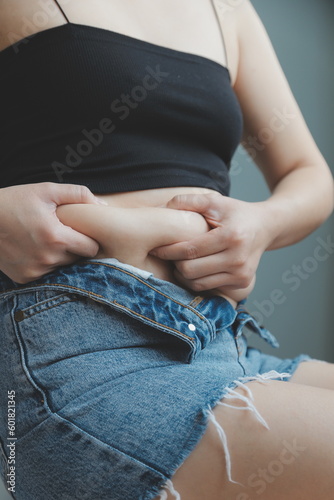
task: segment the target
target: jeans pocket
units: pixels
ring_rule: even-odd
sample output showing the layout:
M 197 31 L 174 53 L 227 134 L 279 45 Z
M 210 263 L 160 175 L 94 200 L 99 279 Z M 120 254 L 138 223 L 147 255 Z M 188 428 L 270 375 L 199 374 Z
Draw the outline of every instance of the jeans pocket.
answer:
M 20 322 L 33 316 L 50 310 L 63 304 L 74 301 L 78 300 L 78 296 L 74 294 L 61 292 L 58 290 L 46 290 L 41 288 L 37 290 L 30 294 L 30 300 L 24 302 L 24 307 L 18 307 L 14 314 L 14 318 L 16 322 Z

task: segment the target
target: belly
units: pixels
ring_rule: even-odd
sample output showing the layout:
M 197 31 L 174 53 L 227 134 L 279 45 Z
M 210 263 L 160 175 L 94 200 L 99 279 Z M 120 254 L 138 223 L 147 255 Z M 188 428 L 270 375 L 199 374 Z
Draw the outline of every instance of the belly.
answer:
M 202 234 L 210 229 L 201 216 L 190 212 L 184 212 L 166 209 L 166 204 L 175 196 L 181 194 L 203 194 L 213 192 L 209 189 L 194 187 L 173 187 L 169 188 L 154 189 L 99 195 L 110 207 L 119 208 L 135 209 L 134 213 L 124 213 L 127 227 L 120 235 L 120 227 L 118 228 L 119 242 L 121 246 L 116 252 L 119 256 L 115 255 L 115 249 L 108 248 L 104 245 L 100 255 L 111 256 L 111 253 L 119 260 L 153 272 L 156 277 L 175 283 L 172 263 L 161 260 L 149 255 L 149 251 L 158 246 L 166 245 L 181 241 L 189 240 L 197 235 Z M 148 209 L 159 209 L 153 211 Z
M 100 245 L 100 249 L 95 258 L 115 257 L 120 261 L 151 272 L 158 278 L 176 283 L 173 272 L 174 263 L 163 261 L 150 255 L 149 252 L 156 247 L 189 240 L 210 230 L 210 228 L 203 217 L 197 213 L 166 208 L 167 203 L 174 195 L 188 193 L 198 194 L 211 193 L 210 189 L 194 188 L 165 188 L 159 189 L 102 195 L 97 195 L 107 202 L 108 206 L 88 204 L 73 204 L 60 206 L 57 210 L 57 215 L 62 223 L 74 229 L 95 239 Z M 238 298 L 224 296 L 235 306 L 237 300 L 241 300 L 239 292 Z
M 210 189 L 194 187 L 170 187 L 172 188 L 167 188 L 143 190 L 131 192 L 126 192 L 107 194 L 97 194 L 98 197 L 103 199 L 111 206 L 134 208 L 139 207 L 159 207 L 166 205 L 168 201 L 172 199 L 175 196 L 181 194 L 207 194 L 217 192 Z
M 150 251 L 156 247 L 189 240 L 210 230 L 210 228 L 203 217 L 196 213 L 166 208 L 165 203 L 174 196 L 169 190 L 151 190 L 142 192 L 126 193 L 98 196 L 107 202 L 109 206 L 104 206 L 89 204 L 71 204 L 58 207 L 57 214 L 62 223 L 74 229 L 95 239 L 99 244 L 100 248 L 96 258 L 114 257 L 120 261 L 152 272 L 159 278 L 175 282 L 172 263 L 164 261 L 150 255 Z

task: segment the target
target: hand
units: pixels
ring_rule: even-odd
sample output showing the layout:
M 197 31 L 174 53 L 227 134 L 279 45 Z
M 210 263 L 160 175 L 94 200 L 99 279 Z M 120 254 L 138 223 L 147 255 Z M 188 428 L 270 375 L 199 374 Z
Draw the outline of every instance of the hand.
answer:
M 59 266 L 74 263 L 80 256 L 89 257 L 94 257 L 99 249 L 98 243 L 86 236 L 62 224 L 56 216 L 56 207 L 62 204 L 73 203 L 102 203 L 85 186 L 51 183 L 47 182 L 9 187 L 0 189 L 0 269 L 15 282 L 23 284 L 41 277 Z
M 231 295 L 231 290 L 244 289 L 244 296 L 248 295 L 254 286 L 256 271 L 261 257 L 269 243 L 268 231 L 266 231 L 265 202 L 259 203 L 249 203 L 226 197 L 217 193 L 200 195 L 178 195 L 168 202 L 168 208 L 197 212 L 203 215 L 212 229 L 208 232 L 191 240 L 157 248 L 149 253 L 161 259 L 174 261 L 175 267 L 175 277 L 180 283 L 194 291 L 200 291 L 216 289 L 225 295 Z

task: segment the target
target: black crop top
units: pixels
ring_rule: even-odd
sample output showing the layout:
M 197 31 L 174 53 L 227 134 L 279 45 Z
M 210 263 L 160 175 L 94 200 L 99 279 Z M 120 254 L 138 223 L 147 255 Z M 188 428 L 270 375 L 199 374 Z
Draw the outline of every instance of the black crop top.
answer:
M 167 48 L 104 29 L 69 23 L 34 34 L 0 52 L 0 95 L 1 105 L 0 128 L 0 187 L 47 181 L 87 185 L 94 193 L 107 193 L 176 186 L 199 186 L 214 189 L 226 195 L 230 192 L 228 171 L 232 156 L 240 140 L 242 127 L 241 110 L 231 85 L 229 72 L 227 68 L 205 57 Z

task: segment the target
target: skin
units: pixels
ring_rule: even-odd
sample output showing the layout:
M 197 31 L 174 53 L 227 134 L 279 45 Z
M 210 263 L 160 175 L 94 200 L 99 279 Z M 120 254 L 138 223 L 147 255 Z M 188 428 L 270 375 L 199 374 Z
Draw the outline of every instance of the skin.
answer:
M 145 206 L 129 207 L 110 206 L 106 207 L 99 205 L 92 206 L 85 204 L 70 204 L 57 207 L 56 215 L 62 223 L 98 241 L 100 246 L 99 251 L 95 257 L 100 258 L 114 257 L 121 261 L 151 272 L 158 278 L 177 283 L 173 271 L 174 266 L 151 255 L 150 251 L 158 245 L 172 244 L 180 241 L 189 240 L 197 236 L 206 234 L 211 228 L 203 216 L 194 212 L 177 210 L 159 206 L 149 207 Z M 229 295 L 225 295 L 218 290 L 212 289 L 208 293 L 223 296 L 235 307 L 239 301 L 246 297 L 252 290 L 254 283 L 247 287 L 229 291 Z
M 215 288 L 224 294 L 250 285 L 254 279 L 257 266 L 263 252 L 295 243 L 310 233 L 326 219 L 333 209 L 333 182 L 327 165 L 312 138 L 280 67 L 264 29 L 249 1 L 232 2 L 221 0 L 228 13 L 221 20 L 225 38 L 232 84 L 242 107 L 245 122 L 243 142 L 253 155 L 273 194 L 261 203 L 246 203 L 205 191 L 193 193 L 192 189 L 154 190 L 144 196 L 138 192 L 103 196 L 109 206 L 130 208 L 155 207 L 164 203 L 168 209 L 196 212 L 205 218 L 213 229 L 187 241 L 161 248 L 150 255 L 156 258 L 175 261 L 177 280 L 195 292 Z M 247 383 L 254 396 L 254 404 L 270 425 L 270 432 L 260 425 L 252 413 L 220 406 L 214 409 L 215 417 L 226 433 L 231 457 L 233 477 L 247 485 L 248 477 L 264 469 L 282 453 L 282 441 L 296 442 L 304 449 L 279 477 L 267 476 L 265 491 L 255 497 L 264 500 L 331 500 L 334 484 L 333 467 L 334 365 L 310 362 L 299 367 L 290 382 Z M 59 205 L 97 203 L 88 192 L 48 184 L 37 186 L 22 186 L 0 190 L 0 208 L 5 217 L 1 219 L 0 268 L 23 282 L 43 274 L 75 257 L 78 248 L 70 242 L 81 234 L 61 223 L 57 216 Z M 158 44 L 202 55 L 226 66 L 227 61 L 214 15 L 206 0 L 197 0 L 195 10 L 193 0 L 176 1 L 142 0 L 135 3 L 129 0 L 91 2 L 87 0 L 78 3 L 74 0 L 63 5 L 72 22 L 98 26 L 117 31 Z M 202 440 L 171 479 L 182 500 L 248 500 L 254 498 L 254 487 L 243 488 L 227 480 L 224 455 L 214 427 L 210 424 Z M 9 46 L 8 31 L 20 33 L 23 15 L 28 16 L 40 8 L 37 2 L 11 1 L 0 0 L 1 47 Z M 261 133 L 272 122 L 274 109 L 287 111 L 293 118 L 266 144 Z M 81 251 L 91 255 L 99 251 L 95 240 L 86 236 Z M 50 18 L 47 28 L 65 23 L 59 12 Z M 251 137 L 256 138 L 256 149 L 252 144 Z M 34 250 L 38 252 L 39 259 L 34 258 Z M 32 206 L 25 201 L 32 197 Z
M 166 266 L 158 259 L 149 255 L 149 251 L 159 242 L 170 243 L 179 241 L 207 232 L 210 228 L 202 216 L 193 212 L 181 211 L 159 207 L 110 207 L 82 205 L 71 205 L 58 206 L 57 216 L 66 225 L 75 228 L 79 232 L 89 235 L 100 243 L 100 247 L 96 258 L 114 257 L 126 263 L 152 272 L 161 279 L 173 278 L 172 273 L 166 271 Z
M 229 59 L 234 81 L 234 89 L 241 105 L 244 117 L 244 128 L 242 144 L 256 152 L 255 160 L 264 176 L 272 195 L 262 203 L 247 203 L 214 195 L 207 197 L 185 196 L 174 198 L 167 207 L 197 211 L 208 218 L 209 222 L 217 225 L 217 230 L 204 237 L 186 243 L 157 250 L 155 254 L 161 258 L 177 260 L 178 278 L 184 284 L 197 291 L 218 286 L 223 290 L 232 285 L 246 285 L 250 283 L 259 263 L 259 259 L 265 250 L 272 250 L 296 243 L 309 234 L 324 221 L 333 210 L 333 181 L 329 168 L 311 136 L 285 77 L 263 26 L 249 2 L 245 0 L 222 22 L 226 38 L 231 44 Z M 279 126 L 273 112 L 275 110 L 285 110 L 293 117 L 273 138 L 270 143 L 261 142 L 261 131 L 270 125 L 275 128 Z M 206 269 L 216 268 L 216 277 L 208 276 Z M 257 149 L 249 147 L 253 137 L 257 137 Z
M 262 204 L 244 204 L 236 200 L 218 199 L 217 195 L 176 197 L 167 206 L 172 208 L 195 210 L 204 215 L 210 223 L 217 225 L 216 235 L 213 230 L 207 235 L 205 249 L 203 236 L 186 243 L 163 248 L 153 254 L 161 258 L 177 258 L 178 277 L 183 284 L 197 290 L 221 284 L 221 290 L 237 279 L 238 269 L 229 282 L 226 270 L 233 270 L 223 255 L 238 249 L 241 256 L 248 249 L 250 258 L 241 257 L 238 263 L 247 284 L 257 266 L 259 256 L 266 249 L 273 249 L 292 244 L 309 234 L 333 210 L 333 183 L 325 162 L 312 139 L 276 59 L 266 33 L 249 2 L 244 1 L 229 19 L 235 22 L 236 36 L 239 42 L 238 64 L 233 57 L 231 63 L 238 66 L 238 75 L 234 87 L 241 103 L 245 118 L 244 141 L 250 135 L 258 135 L 258 131 L 269 122 L 272 108 L 285 106 L 297 118 L 286 130 L 276 135 L 273 141 L 257 154 L 257 161 L 272 191 L 272 196 Z M 183 500 L 249 500 L 255 497 L 264 500 L 292 500 L 331 499 L 334 485 L 332 466 L 334 459 L 333 443 L 334 433 L 332 424 L 334 415 L 334 365 L 310 362 L 300 365 L 289 383 L 273 382 L 265 385 L 252 381 L 246 385 L 253 393 L 255 406 L 270 425 L 270 432 L 257 423 L 251 413 L 220 406 L 213 409 L 216 420 L 224 429 L 227 436 L 234 478 L 247 486 L 243 487 L 229 482 L 225 470 L 226 465 L 221 445 L 217 443 L 217 431 L 211 424 L 196 448 L 174 475 L 173 484 Z M 271 476 L 266 470 L 281 453 L 283 440 L 290 442 L 294 440 L 305 450 L 300 452 L 293 463 L 285 467 L 279 477 Z M 261 470 L 266 472 L 265 489 L 260 495 L 248 481 Z M 208 276 L 207 270 L 213 265 L 221 266 L 215 278 Z M 249 224 L 253 224 L 252 231 L 254 238 L 242 239 L 243 230 L 248 235 Z M 237 222 L 238 232 L 234 235 L 231 222 Z M 221 229 L 230 226 L 232 238 Z M 315 184 L 323 195 L 324 199 L 316 193 Z M 244 390 L 240 388 L 236 391 L 245 396 Z M 254 249 L 254 241 L 260 242 Z M 174 497 L 168 493 L 168 500 Z
M 0 269 L 17 283 L 27 283 L 38 278 L 62 265 L 76 261 L 80 256 L 93 257 L 97 254 L 99 246 L 96 241 L 63 224 L 56 216 L 57 206 L 68 204 L 98 203 L 86 187 L 47 183 L 34 184 L 0 189 L 0 213 L 5 215 L 0 220 Z M 96 2 L 84 0 L 79 4 L 73 0 L 64 2 L 64 8 L 71 21 L 117 31 L 132 36 L 159 44 L 209 57 L 224 64 L 224 52 L 222 48 L 219 30 L 217 28 L 214 39 L 203 44 L 198 36 L 201 31 L 203 39 L 215 20 L 214 13 L 203 3 L 198 11 L 193 11 L 191 1 L 187 1 L 187 11 L 192 17 L 190 36 L 183 36 L 184 17 L 180 16 L 185 8 L 175 0 L 167 4 L 163 1 L 136 3 L 118 0 L 100 0 L 98 8 Z M 22 0 L 0 0 L 0 51 L 28 35 L 59 26 L 65 23 L 63 15 L 51 0 L 46 11 L 42 9 L 42 14 L 48 13 L 42 27 L 33 22 L 36 15 L 41 20 L 41 3 L 37 0 L 26 2 Z M 174 196 L 181 193 L 208 193 L 209 189 L 179 188 L 145 191 L 145 201 L 141 192 L 117 194 L 103 196 L 109 206 L 123 206 L 132 207 L 161 205 L 161 199 L 165 203 Z M 172 29 L 181 35 L 170 41 L 170 30 L 162 29 L 156 19 L 167 19 L 174 24 Z M 169 268 L 169 264 L 161 263 L 161 267 Z M 203 25 L 198 32 L 199 20 Z M 156 5 L 156 10 L 152 10 L 152 5 Z M 152 17 L 147 19 L 147 11 Z
M 87 257 L 94 257 L 98 251 L 99 247 L 98 243 L 89 237 L 61 224 L 56 214 L 57 206 L 66 203 L 86 203 L 92 206 L 99 203 L 98 199 L 84 186 L 60 185 L 49 183 L 40 183 L 40 184 L 16 186 L 0 189 L 0 211 L 1 215 L 0 228 L 0 270 L 15 281 L 23 284 L 36 279 L 62 265 L 70 264 L 78 260 L 78 256 Z
M 226 475 L 226 466 L 222 446 L 217 437 L 217 432 L 213 425 L 209 424 L 208 429 L 196 448 L 173 477 L 173 484 L 183 500 L 251 500 L 255 498 L 262 500 L 307 500 L 316 499 L 328 500 L 332 498 L 334 481 L 332 472 L 334 431 L 332 423 L 334 416 L 334 371 L 332 365 L 323 365 L 320 370 L 315 362 L 301 365 L 300 375 L 288 383 L 275 381 L 265 384 L 251 382 L 246 385 L 253 392 L 255 406 L 270 427 L 270 431 L 260 424 L 250 412 L 219 406 L 214 410 L 215 417 L 226 432 L 232 467 L 232 478 L 246 486 L 230 483 Z M 295 456 L 284 451 L 283 460 L 289 460 L 289 465 L 279 465 L 286 442 L 290 444 L 296 443 L 299 450 Z M 302 372 L 307 379 L 311 370 L 315 374 L 320 387 L 297 384 L 298 377 L 304 382 Z M 258 481 L 262 470 L 262 486 Z M 168 500 L 176 498 L 168 494 Z M 246 395 L 241 388 L 238 393 Z M 241 403 L 231 401 L 236 406 Z M 322 385 L 331 387 L 325 390 Z

